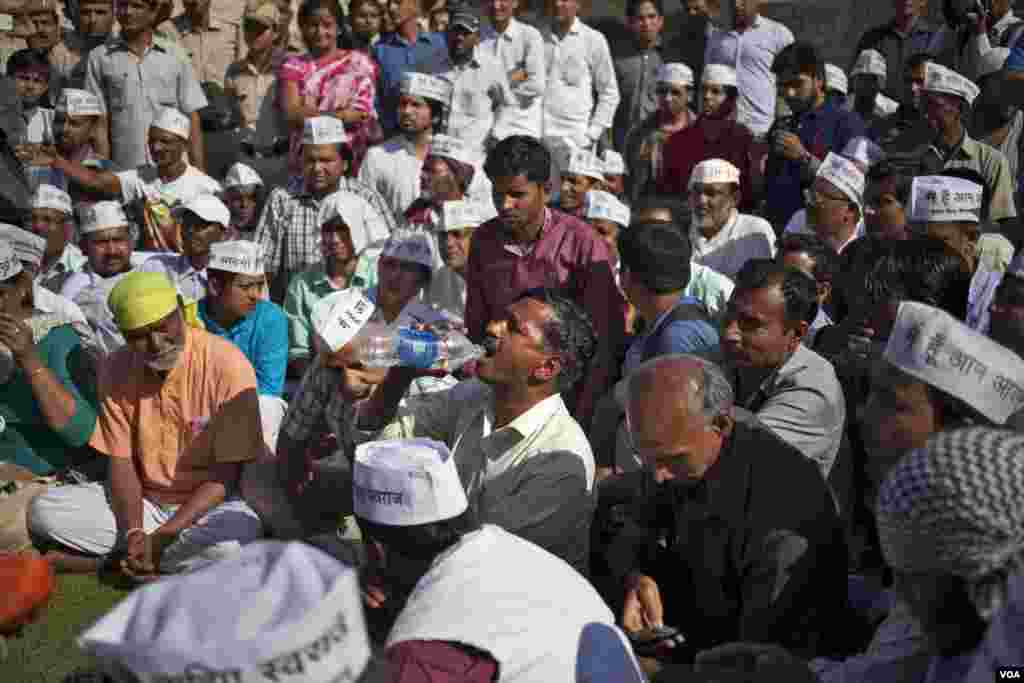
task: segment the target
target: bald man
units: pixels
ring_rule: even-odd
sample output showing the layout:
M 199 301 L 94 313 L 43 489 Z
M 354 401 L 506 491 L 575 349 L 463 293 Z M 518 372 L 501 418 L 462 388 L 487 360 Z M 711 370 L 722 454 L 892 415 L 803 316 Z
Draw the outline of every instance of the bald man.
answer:
M 649 525 L 648 545 L 637 553 L 638 544 L 632 544 L 633 558 L 611 557 L 610 566 L 632 568 L 624 580 L 623 624 L 628 633 L 642 631 L 647 624 L 664 624 L 681 629 L 688 642 L 674 653 L 680 657 L 727 642 L 742 641 L 779 643 L 804 656 L 831 654 L 844 634 L 837 626 L 846 604 L 846 553 L 842 529 L 830 491 L 817 468 L 797 450 L 757 423 L 735 419 L 732 387 L 720 367 L 694 356 L 669 354 L 644 363 L 629 378 L 627 416 L 633 449 L 649 469 L 625 476 L 638 478 L 639 496 L 630 519 L 640 527 L 657 519 L 660 525 Z M 627 532 L 633 536 L 640 530 L 627 524 Z M 660 535 L 667 539 L 667 547 L 658 543 Z M 671 520 L 666 535 L 664 521 Z

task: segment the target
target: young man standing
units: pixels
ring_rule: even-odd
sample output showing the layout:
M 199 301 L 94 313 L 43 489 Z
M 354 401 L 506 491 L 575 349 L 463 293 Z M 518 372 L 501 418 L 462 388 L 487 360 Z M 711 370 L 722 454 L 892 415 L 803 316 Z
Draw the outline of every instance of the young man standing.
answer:
M 616 76 L 620 91 L 621 99 L 614 120 L 614 144 L 617 149 L 624 149 L 628 137 L 633 129 L 645 121 L 658 107 L 656 92 L 658 84 L 657 75 L 661 66 L 669 60 L 665 59 L 662 35 L 664 20 L 661 0 L 628 0 L 626 7 L 626 21 L 634 40 L 614 60 Z
M 495 140 L 499 141 L 513 134 L 527 135 L 539 138 L 542 133 L 542 106 L 546 83 L 544 44 L 540 32 L 535 28 L 516 19 L 522 0 L 487 0 L 483 5 L 490 23 L 481 28 L 478 51 L 498 59 L 503 66 L 514 98 L 504 107 L 497 118 L 492 134 Z

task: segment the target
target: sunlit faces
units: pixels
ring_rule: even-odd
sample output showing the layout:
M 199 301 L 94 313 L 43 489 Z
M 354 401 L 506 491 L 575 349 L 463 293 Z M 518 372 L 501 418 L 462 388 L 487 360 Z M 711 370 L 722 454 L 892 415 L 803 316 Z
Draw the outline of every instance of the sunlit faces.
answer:
M 430 129 L 432 125 L 432 111 L 427 99 L 406 94 L 402 94 L 399 99 L 397 111 L 399 126 L 404 133 L 418 133 Z
M 445 231 L 437 233 L 437 240 L 440 253 L 444 262 L 448 267 L 457 272 L 464 272 L 475 228 L 464 228 L 466 229 Z
M 185 346 L 186 326 L 180 311 L 176 310 L 169 315 L 153 324 L 134 330 L 123 332 L 126 345 L 142 356 L 145 365 L 156 372 L 168 372 L 174 368 Z
M 785 300 L 779 283 L 772 283 L 762 288 L 746 290 L 734 290 L 722 320 L 722 349 L 726 357 L 735 367 L 747 369 L 768 369 L 781 367 L 790 354 L 796 350 L 806 330 L 806 324 L 794 326 L 787 323 L 786 316 Z
M 59 210 L 47 208 L 36 208 L 31 211 L 28 229 L 35 234 L 47 240 L 44 256 L 48 259 L 58 258 L 63 252 L 69 240 L 69 233 L 70 217 Z
M 257 276 L 232 273 L 223 273 L 222 277 L 218 278 L 219 289 L 215 294 L 218 304 L 224 315 L 228 320 L 235 321 L 246 318 L 255 310 L 263 295 L 266 279 L 262 274 Z M 211 277 L 211 286 L 214 281 Z
M 316 194 L 323 194 L 333 191 L 337 186 L 345 170 L 346 162 L 337 144 L 308 145 L 303 146 L 302 154 L 304 178 L 307 190 Z
M 171 167 L 183 161 L 187 144 L 187 140 L 175 134 L 156 127 L 151 126 L 148 135 L 148 144 L 150 152 L 155 164 L 159 168 Z
M 509 305 L 504 314 L 487 325 L 486 334 L 491 341 L 488 345 L 490 352 L 478 362 L 477 377 L 488 384 L 515 385 L 523 386 L 551 381 L 556 377 L 561 367 L 557 355 L 550 351 L 545 340 L 545 326 L 551 318 L 551 312 L 547 305 L 537 299 L 523 298 Z
M 587 192 L 594 187 L 597 181 L 592 177 L 576 174 L 564 173 L 561 175 L 560 198 L 560 208 L 565 211 L 575 211 L 581 207 Z
M 224 234 L 224 228 L 220 224 L 208 221 L 189 211 L 184 211 L 180 219 L 184 253 L 195 270 L 201 270 L 207 267 L 210 257 L 210 248 L 213 243 L 223 240 Z
M 689 203 L 691 208 L 693 225 L 707 237 L 717 233 L 731 217 L 737 205 L 738 199 L 738 188 L 735 184 L 723 183 L 693 183 L 690 188 L 689 195 Z
M 492 178 L 492 199 L 502 227 L 513 240 L 524 241 L 532 238 L 532 228 L 536 228 L 542 224 L 545 210 L 550 196 L 549 189 L 545 183 L 530 181 L 523 175 Z
M 90 233 L 84 236 L 81 243 L 82 249 L 87 257 L 90 268 L 101 277 L 110 277 L 126 271 L 130 269 L 130 256 L 132 248 L 128 226 L 123 226 Z
M 48 50 L 55 46 L 60 40 L 61 34 L 57 14 L 52 8 L 39 12 L 31 12 L 29 16 L 34 26 L 34 30 L 27 40 L 28 47 L 32 49 Z

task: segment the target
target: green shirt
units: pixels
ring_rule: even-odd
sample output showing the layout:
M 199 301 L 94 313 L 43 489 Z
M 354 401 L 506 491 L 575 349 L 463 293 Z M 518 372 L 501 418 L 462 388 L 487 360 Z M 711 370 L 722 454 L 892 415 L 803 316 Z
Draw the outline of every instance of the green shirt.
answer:
M 0 434 L 0 461 L 10 462 L 25 467 L 38 475 L 45 475 L 72 464 L 86 449 L 96 424 L 98 403 L 96 395 L 94 370 L 87 367 L 86 356 L 79 338 L 70 325 L 61 325 L 54 328 L 35 346 L 44 365 L 52 371 L 74 399 L 75 409 L 72 418 L 64 428 L 56 431 L 49 427 L 34 396 L 27 377 L 20 368 L 15 370 L 9 382 L 0 388 L 0 414 L 7 424 Z

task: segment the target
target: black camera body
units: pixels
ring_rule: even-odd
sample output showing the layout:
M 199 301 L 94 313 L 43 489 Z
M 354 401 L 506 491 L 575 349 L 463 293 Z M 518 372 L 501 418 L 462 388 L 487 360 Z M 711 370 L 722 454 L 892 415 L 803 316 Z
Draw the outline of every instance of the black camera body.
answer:
M 959 29 L 973 24 L 977 16 L 984 16 L 991 19 L 992 15 L 991 6 L 991 0 L 943 0 L 943 15 L 950 28 Z

